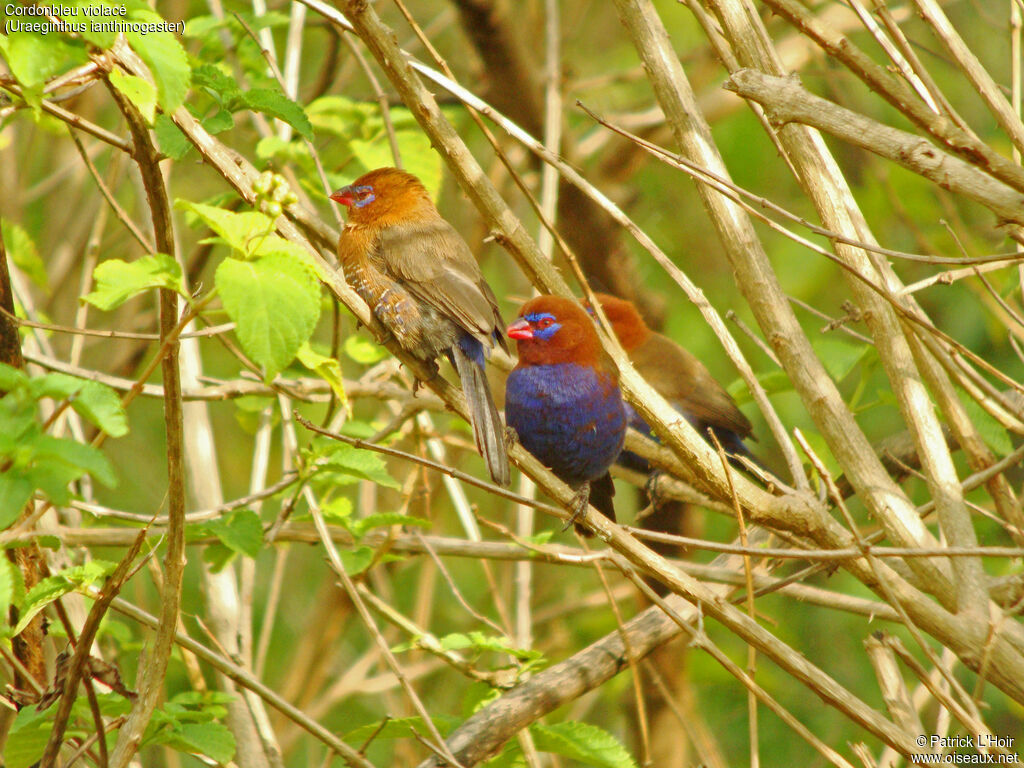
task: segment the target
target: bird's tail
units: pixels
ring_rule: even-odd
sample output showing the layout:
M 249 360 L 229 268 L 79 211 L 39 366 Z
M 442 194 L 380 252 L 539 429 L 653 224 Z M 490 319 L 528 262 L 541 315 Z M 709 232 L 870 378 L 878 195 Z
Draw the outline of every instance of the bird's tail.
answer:
M 459 376 L 468 404 L 476 443 L 487 464 L 489 472 L 493 480 L 500 485 L 507 486 L 510 481 L 510 471 L 505 442 L 504 427 L 491 395 L 483 366 L 468 356 L 460 344 L 454 344 L 452 351 L 452 359 Z

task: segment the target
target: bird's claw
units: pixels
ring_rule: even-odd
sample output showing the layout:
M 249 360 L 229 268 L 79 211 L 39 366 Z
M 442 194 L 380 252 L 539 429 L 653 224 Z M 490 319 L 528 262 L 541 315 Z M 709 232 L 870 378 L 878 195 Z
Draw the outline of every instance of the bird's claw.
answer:
M 662 471 L 657 468 L 650 473 L 644 486 L 644 491 L 648 497 L 653 511 L 657 511 L 663 500 L 660 497 L 658 486 Z
M 506 425 L 504 429 L 504 440 L 506 448 L 510 448 L 520 441 L 519 440 L 518 433 L 513 426 Z
M 435 379 L 439 373 L 439 367 L 434 361 L 427 361 L 424 365 L 430 373 L 429 377 L 423 378 L 414 375 L 412 390 L 414 396 L 417 394 L 419 389 Z
M 576 525 L 578 529 L 583 527 L 579 525 L 580 520 L 584 517 L 589 502 L 590 490 L 590 483 L 586 483 L 576 491 L 570 506 L 571 512 L 570 516 L 566 521 L 561 532 L 567 531 L 570 526 Z

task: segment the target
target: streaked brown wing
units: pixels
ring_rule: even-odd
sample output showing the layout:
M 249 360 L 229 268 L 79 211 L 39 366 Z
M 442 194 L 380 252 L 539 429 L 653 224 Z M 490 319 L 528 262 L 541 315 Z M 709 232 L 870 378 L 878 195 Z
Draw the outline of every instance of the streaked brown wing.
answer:
M 441 311 L 469 332 L 486 340 L 502 323 L 495 298 L 469 248 L 453 227 L 442 218 L 431 221 L 394 225 L 384 229 L 378 241 L 377 256 L 387 272 L 403 282 L 415 297 Z
M 711 375 L 699 360 L 677 344 L 661 334 L 653 334 L 651 338 L 635 350 L 631 356 L 639 373 L 645 377 L 652 386 L 668 400 L 676 403 L 690 415 L 711 426 L 726 428 L 742 437 L 749 436 L 753 427 L 728 393 Z

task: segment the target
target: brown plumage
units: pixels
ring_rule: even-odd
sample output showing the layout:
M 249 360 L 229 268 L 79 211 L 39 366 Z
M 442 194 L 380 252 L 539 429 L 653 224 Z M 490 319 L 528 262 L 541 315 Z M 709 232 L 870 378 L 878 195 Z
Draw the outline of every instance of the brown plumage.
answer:
M 391 167 L 369 172 L 330 196 L 350 209 L 348 221 L 339 240 L 338 253 L 347 280 L 406 351 L 429 363 L 442 354 L 449 358 L 457 370 L 469 405 L 475 438 L 494 481 L 506 486 L 510 479 L 502 423 L 491 396 L 484 371 L 485 351 L 497 345 L 507 350 L 498 304 L 468 246 L 454 228 L 440 215 L 420 181 L 413 175 Z
M 637 370 L 659 394 L 686 416 L 697 431 L 706 439 L 708 427 L 712 428 L 727 452 L 750 455 L 741 440 L 751 436 L 752 426 L 730 395 L 712 376 L 700 360 L 669 338 L 653 331 L 648 327 L 637 309 L 631 302 L 606 294 L 596 294 L 620 342 Z M 638 427 L 631 417 L 631 426 Z

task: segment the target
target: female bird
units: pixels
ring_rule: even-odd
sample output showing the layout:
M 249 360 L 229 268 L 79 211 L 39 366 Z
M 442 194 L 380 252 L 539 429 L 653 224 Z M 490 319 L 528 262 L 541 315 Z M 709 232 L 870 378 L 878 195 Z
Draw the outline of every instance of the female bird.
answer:
M 707 428 L 711 429 L 727 453 L 751 456 L 742 440 L 752 435 L 752 426 L 730 395 L 711 375 L 703 364 L 689 352 L 664 335 L 654 332 L 647 326 L 635 305 L 628 301 L 606 294 L 595 294 L 622 346 L 637 370 L 659 394 L 681 413 L 700 434 L 707 439 Z M 622 465 L 640 472 L 650 472 L 649 463 L 635 454 L 625 451 L 618 460 Z M 626 407 L 630 426 L 647 435 L 651 435 L 651 429 L 628 403 Z
M 485 353 L 496 345 L 509 349 L 501 332 L 502 320 L 494 296 L 468 246 L 454 228 L 440 215 L 421 182 L 413 175 L 392 167 L 373 170 L 330 196 L 349 209 L 348 220 L 337 245 L 346 280 L 367 303 L 375 315 L 407 352 L 428 363 L 444 353 L 456 368 L 468 402 L 475 439 L 495 482 L 507 486 L 510 474 L 501 420 L 491 396 L 484 371 Z
M 578 491 L 573 518 L 583 510 L 588 501 L 609 518 L 615 520 L 613 503 L 614 487 L 608 471 L 621 451 L 626 427 L 626 415 L 618 383 L 618 372 L 602 347 L 590 317 L 575 301 L 555 296 L 540 296 L 529 301 L 521 308 L 518 320 L 507 328 L 508 336 L 517 341 L 519 361 L 506 382 L 506 415 L 509 426 L 515 429 L 522 444 L 561 479 Z

